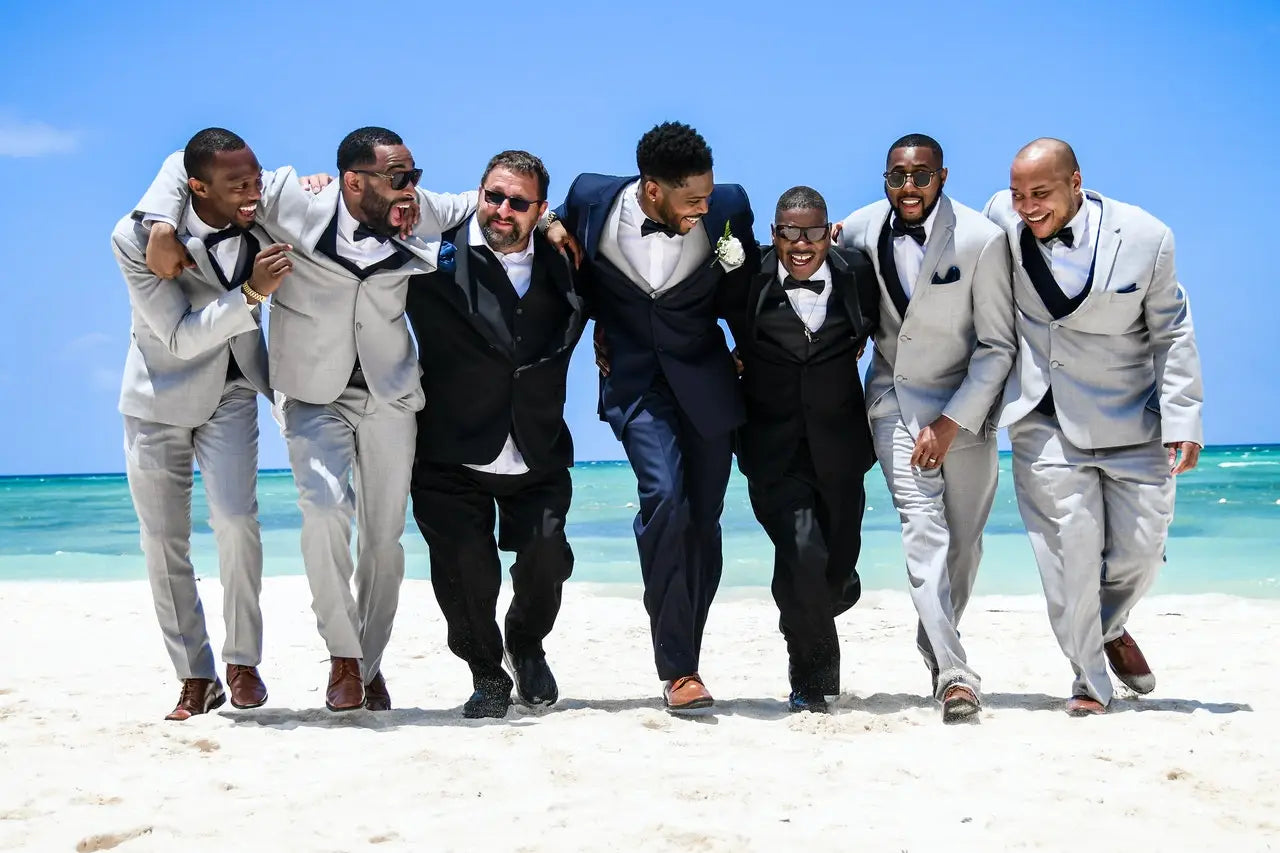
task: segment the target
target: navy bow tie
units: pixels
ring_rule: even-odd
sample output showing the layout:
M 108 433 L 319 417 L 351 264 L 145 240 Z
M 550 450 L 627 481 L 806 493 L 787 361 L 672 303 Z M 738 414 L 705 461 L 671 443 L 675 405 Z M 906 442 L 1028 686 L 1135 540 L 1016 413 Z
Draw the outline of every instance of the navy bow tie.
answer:
M 362 223 L 355 228 L 353 236 L 353 241 L 358 241 L 368 238 L 372 238 L 383 245 L 390 237 L 374 231 Z
M 1054 239 L 1058 239 L 1069 248 L 1074 248 L 1074 234 L 1072 228 L 1068 226 L 1061 229 L 1052 236 L 1040 239 L 1042 244 L 1047 244 Z
M 817 294 L 821 294 L 825 288 L 825 282 L 822 280 L 808 280 L 802 281 L 787 275 L 783 283 L 783 287 L 784 291 L 800 289 L 805 289 Z
M 891 230 L 895 238 L 905 236 L 912 238 L 918 245 L 923 246 L 926 239 L 926 234 L 924 226 L 920 224 L 905 224 L 899 216 L 895 216 L 891 224 Z
M 646 217 L 641 226 L 641 232 L 642 238 L 654 233 L 660 233 L 666 236 L 671 237 L 679 236 L 677 231 L 665 225 Z
M 204 241 L 206 250 L 211 250 L 219 243 L 225 240 L 243 236 L 249 233 L 249 229 L 246 229 L 233 225 L 209 235 Z

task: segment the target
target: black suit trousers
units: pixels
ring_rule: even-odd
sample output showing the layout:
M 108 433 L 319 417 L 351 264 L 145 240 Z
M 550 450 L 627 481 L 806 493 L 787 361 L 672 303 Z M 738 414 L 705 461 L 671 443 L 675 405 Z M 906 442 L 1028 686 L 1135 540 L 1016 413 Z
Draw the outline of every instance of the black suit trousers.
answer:
M 573 493 L 569 471 L 563 468 L 512 475 L 489 474 L 458 465 L 439 465 L 418 459 L 411 483 L 412 513 L 429 547 L 432 586 L 448 626 L 449 650 L 470 665 L 475 685 L 512 683 L 502 668 L 503 638 L 495 619 L 502 577 L 499 549 L 516 554 L 511 570 L 513 597 L 505 618 L 506 647 L 515 657 L 542 655 L 542 642 L 552 629 L 561 604 L 562 586 L 572 573 L 574 558 L 565 534 L 565 521 Z
M 772 593 L 780 612 L 780 628 L 788 647 L 791 689 L 838 694 L 840 653 L 834 617 L 854 606 L 862 591 L 856 567 L 861 547 L 861 528 L 865 506 L 865 491 L 861 475 L 830 473 L 814 463 L 808 443 L 802 440 L 785 472 L 779 478 L 766 481 L 749 479 L 748 490 L 754 513 L 775 547 Z

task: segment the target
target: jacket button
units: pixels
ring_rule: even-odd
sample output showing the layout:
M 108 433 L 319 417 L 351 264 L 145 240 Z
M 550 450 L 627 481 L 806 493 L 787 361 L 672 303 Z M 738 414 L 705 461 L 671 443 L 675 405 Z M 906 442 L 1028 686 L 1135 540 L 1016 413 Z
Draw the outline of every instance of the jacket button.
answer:
M 514 312 L 518 315 L 522 315 L 523 313 L 523 309 L 519 307 Z
M 522 336 L 517 335 L 515 339 L 518 342 L 522 342 L 523 339 Z
M 1055 321 L 1050 324 L 1052 329 L 1056 329 L 1060 327 L 1060 323 L 1059 323 Z
M 1059 368 L 1063 366 L 1061 362 L 1055 360 L 1050 363 L 1051 368 Z
M 907 342 L 911 340 L 910 336 L 905 335 L 901 335 L 900 337 L 900 341 Z
M 898 382 L 906 382 L 907 380 L 906 376 L 899 375 L 895 377 L 895 381 Z
M 362 323 L 357 322 L 355 325 L 355 330 L 359 332 L 362 328 Z

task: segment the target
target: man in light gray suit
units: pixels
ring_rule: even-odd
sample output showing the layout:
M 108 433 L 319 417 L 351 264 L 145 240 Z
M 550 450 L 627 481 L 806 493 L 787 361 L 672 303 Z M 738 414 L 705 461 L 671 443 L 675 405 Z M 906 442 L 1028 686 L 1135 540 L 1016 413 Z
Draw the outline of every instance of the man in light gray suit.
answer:
M 1070 145 L 1055 139 L 1039 139 L 1022 148 L 1011 165 L 1010 192 L 999 192 L 988 202 L 986 214 L 1007 231 L 1013 257 L 1019 350 L 1006 390 L 999 425 L 1010 428 L 1016 495 L 1039 567 L 1053 630 L 1076 675 L 1066 711 L 1074 716 L 1105 713 L 1114 693 L 1106 663 L 1126 686 L 1141 694 L 1154 690 L 1155 676 L 1125 626 L 1130 611 L 1153 582 L 1163 558 L 1174 498 L 1173 476 L 1195 467 L 1203 441 L 1201 415 L 1203 393 L 1199 359 L 1187 297 L 1176 276 L 1171 229 L 1143 210 L 1082 189 L 1080 169 Z
M 958 634 L 958 623 L 967 605 L 982 555 L 982 532 L 993 502 L 997 479 L 997 446 L 990 420 L 1014 359 L 1015 341 L 1009 255 L 1005 234 L 976 211 L 953 201 L 942 192 L 947 176 L 940 144 L 924 134 L 908 134 L 891 145 L 884 174 L 886 199 L 858 210 L 842 223 L 840 245 L 863 250 L 871 257 L 881 287 L 880 314 L 873 359 L 866 378 L 866 397 L 876 453 L 900 519 L 911 594 L 919 616 L 917 644 L 932 675 L 933 696 L 942 702 L 944 723 L 971 719 L 980 710 L 980 678 L 969 664 Z
M 192 460 L 199 462 L 219 555 L 226 637 L 222 652 L 234 707 L 258 707 L 266 701 L 267 691 L 256 669 L 262 657 L 262 620 L 259 605 L 262 556 L 256 497 L 258 392 L 268 394 L 266 350 L 261 336 L 259 302 L 277 288 L 293 266 L 283 245 L 273 245 L 256 223 L 261 190 L 259 161 L 240 137 L 219 127 L 197 132 L 184 153 L 190 191 L 180 239 L 188 258 L 186 268 L 173 280 L 158 279 L 145 265 L 149 230 L 132 215 L 120 220 L 112 235 L 113 249 L 128 288 L 132 314 L 130 341 L 119 404 L 124 420 L 127 471 L 157 615 L 168 651 L 183 685 L 178 704 L 165 719 L 184 720 L 220 706 L 226 698 L 217 675 L 190 556 Z
M 302 512 L 302 549 L 319 629 L 332 658 L 325 703 L 330 710 L 390 709 L 390 698 L 379 665 L 391 632 L 405 565 L 400 539 L 404 527 L 416 433 L 415 413 L 424 405 L 418 362 L 403 310 L 411 276 L 436 270 L 440 232 L 462 222 L 474 211 L 476 195 L 440 196 L 415 189 L 422 174 L 399 136 L 384 128 L 366 127 L 349 133 L 338 148 L 338 179 L 316 195 L 302 188 L 290 167 L 265 174 L 260 217 L 266 232 L 293 245 L 296 271 L 273 298 L 269 329 L 272 387 L 286 398 L 283 407 L 285 432 Z M 143 213 L 177 219 L 185 202 L 185 182 L 180 155 L 171 156 L 139 208 Z M 351 559 L 350 539 L 353 516 L 359 532 L 356 562 Z M 420 211 L 417 236 L 407 234 Z

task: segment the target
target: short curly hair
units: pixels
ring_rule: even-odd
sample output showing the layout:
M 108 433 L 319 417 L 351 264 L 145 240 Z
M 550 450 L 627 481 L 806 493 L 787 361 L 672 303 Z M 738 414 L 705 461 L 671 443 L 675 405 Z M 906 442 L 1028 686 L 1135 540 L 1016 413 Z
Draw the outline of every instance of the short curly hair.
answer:
M 688 178 L 710 172 L 713 167 L 712 152 L 701 135 L 689 125 L 677 122 L 665 122 L 654 127 L 641 138 L 637 146 L 637 165 L 642 178 L 659 181 L 674 186 L 683 186 Z

